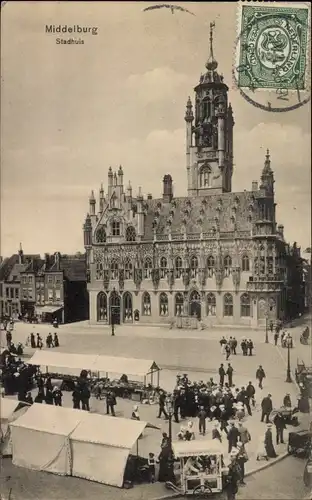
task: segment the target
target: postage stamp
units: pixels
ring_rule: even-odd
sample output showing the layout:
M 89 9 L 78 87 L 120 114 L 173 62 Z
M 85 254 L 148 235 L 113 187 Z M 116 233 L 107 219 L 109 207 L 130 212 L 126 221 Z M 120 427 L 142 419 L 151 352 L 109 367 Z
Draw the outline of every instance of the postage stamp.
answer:
M 304 90 L 306 85 L 306 72 L 308 52 L 308 39 L 309 11 L 308 7 L 295 7 L 275 6 L 273 2 L 270 6 L 256 5 L 243 5 L 241 9 L 240 37 L 238 51 L 238 87 L 242 88 L 273 89 Z

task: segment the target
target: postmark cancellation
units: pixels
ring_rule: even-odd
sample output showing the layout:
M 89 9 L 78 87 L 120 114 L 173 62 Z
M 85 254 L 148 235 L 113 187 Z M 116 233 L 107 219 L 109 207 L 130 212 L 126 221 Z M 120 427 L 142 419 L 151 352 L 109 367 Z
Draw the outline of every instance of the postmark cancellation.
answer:
M 287 107 L 286 102 L 282 105 L 281 101 L 288 101 L 290 93 L 295 94 L 297 103 L 292 103 L 289 107 L 302 105 L 310 99 L 310 66 L 311 62 L 310 53 L 310 9 L 308 5 L 299 3 L 281 4 L 275 2 L 261 3 L 247 3 L 239 4 L 237 28 L 237 36 L 235 50 L 233 72 L 234 84 L 246 98 L 252 92 L 251 100 L 256 102 L 255 93 L 269 91 L 271 102 L 273 91 L 275 100 L 279 101 L 278 107 Z M 266 107 L 270 110 L 271 104 L 269 100 L 265 103 L 259 105 Z

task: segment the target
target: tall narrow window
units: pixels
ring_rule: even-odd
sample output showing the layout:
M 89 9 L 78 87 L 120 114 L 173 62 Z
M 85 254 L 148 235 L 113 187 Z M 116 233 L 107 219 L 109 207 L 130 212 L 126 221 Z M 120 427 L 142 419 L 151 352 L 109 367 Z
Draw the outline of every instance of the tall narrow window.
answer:
M 175 277 L 177 278 L 181 278 L 182 276 L 183 270 L 183 266 L 182 259 L 179 257 L 178 256 L 175 260 Z
M 136 234 L 135 230 L 133 226 L 128 226 L 126 230 L 126 241 L 133 242 L 136 240 Z
M 196 278 L 198 273 L 198 260 L 196 256 L 192 256 L 191 261 L 191 278 Z
M 128 280 L 133 278 L 133 267 L 131 262 L 128 258 L 125 262 L 125 279 Z
M 226 277 L 230 276 L 231 272 L 232 262 L 232 260 L 230 256 L 225 256 L 224 261 L 224 273 L 225 277 Z
M 224 316 L 227 317 L 233 316 L 233 298 L 231 294 L 228 293 L 224 295 Z
M 151 314 L 151 298 L 148 292 L 144 292 L 142 299 L 142 315 L 146 316 L 150 316 Z
M 248 272 L 250 270 L 249 257 L 247 255 L 243 255 L 242 260 L 242 271 L 244 271 Z
M 207 296 L 207 316 L 216 316 L 216 298 L 214 294 L 213 293 L 209 293 Z
M 250 317 L 250 310 L 251 306 L 250 301 L 250 296 L 246 293 L 244 294 L 242 294 L 240 299 L 241 311 L 241 317 Z
M 150 258 L 146 258 L 144 262 L 144 277 L 145 279 L 149 279 L 151 278 L 152 266 L 152 260 Z
M 166 277 L 168 273 L 167 263 L 167 259 L 164 257 L 163 256 L 160 260 L 160 278 L 166 278 Z
M 159 299 L 159 312 L 160 316 L 168 316 L 169 312 L 168 303 L 168 297 L 166 293 L 161 293 Z
M 97 321 L 106 321 L 107 319 L 107 297 L 105 293 L 104 292 L 100 292 L 97 297 Z
M 175 316 L 180 316 L 183 314 L 184 298 L 182 293 L 178 292 L 175 296 Z
M 215 261 L 213 256 L 209 256 L 207 259 L 207 264 L 208 276 L 209 278 L 213 277 L 214 271 Z
M 113 280 L 117 280 L 119 276 L 118 269 L 118 265 L 117 261 L 113 260 L 111 263 L 111 279 Z
M 120 236 L 120 222 L 118 221 L 113 221 L 111 226 L 112 228 L 112 236 Z

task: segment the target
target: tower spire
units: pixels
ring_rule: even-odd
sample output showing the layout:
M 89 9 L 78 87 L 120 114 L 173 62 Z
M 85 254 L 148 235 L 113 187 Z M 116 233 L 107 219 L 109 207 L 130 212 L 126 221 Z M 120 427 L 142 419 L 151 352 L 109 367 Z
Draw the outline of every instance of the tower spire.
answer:
M 215 28 L 215 21 L 214 21 L 210 23 L 210 35 L 209 39 L 210 45 L 210 51 L 208 60 L 206 64 L 206 67 L 208 71 L 214 71 L 217 69 L 218 65 L 218 64 L 214 57 L 213 50 L 213 32 Z

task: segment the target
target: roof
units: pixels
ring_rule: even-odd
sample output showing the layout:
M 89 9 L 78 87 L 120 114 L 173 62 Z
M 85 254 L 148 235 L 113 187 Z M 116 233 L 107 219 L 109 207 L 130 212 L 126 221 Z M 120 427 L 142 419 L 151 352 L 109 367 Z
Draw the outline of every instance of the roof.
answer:
M 1 420 L 7 420 L 12 415 L 19 405 L 21 403 L 16 399 L 11 399 L 4 397 L 5 398 L 1 398 L 0 407 L 1 410 L 0 413 Z
M 5 259 L 2 263 L 0 269 L 0 281 L 2 281 L 6 280 L 14 266 L 18 261 L 18 256 L 17 254 L 13 254 L 10 258 Z
M 143 431 L 147 424 L 145 421 L 137 421 L 129 419 L 115 417 L 92 413 L 88 413 L 86 419 L 80 422 L 71 435 L 71 439 L 74 440 L 95 443 L 117 448 L 121 448 L 131 450 L 133 446 Z
M 4 260 L 0 267 L 0 281 L 12 281 L 12 276 L 17 276 L 19 281 L 20 273 L 24 271 L 29 264 L 30 259 L 40 259 L 40 255 L 27 255 L 23 255 L 23 264 L 19 264 L 19 254 L 13 254 L 12 256 Z
M 199 232 L 207 233 L 211 232 L 216 224 L 215 217 L 218 217 L 221 232 L 229 232 L 233 231 L 233 224 L 230 218 L 235 214 L 235 219 L 237 231 L 249 231 L 251 228 L 251 223 L 248 219 L 248 209 L 253 200 L 254 192 L 245 191 L 238 193 L 229 193 L 215 194 L 193 197 L 185 197 L 173 198 L 172 203 L 164 203 L 163 199 L 144 200 L 145 210 L 145 221 L 144 225 L 145 229 L 144 240 L 149 240 L 153 239 L 153 223 L 156 217 L 157 223 L 156 230 L 157 235 L 166 233 L 167 222 L 170 217 L 171 223 L 171 233 L 181 233 L 183 222 L 185 219 L 186 230 L 187 234 L 201 233 Z M 155 216 L 159 210 L 158 218 Z
M 154 371 L 158 371 L 159 369 L 156 363 L 152 360 L 138 359 L 132 358 L 114 357 L 102 355 L 96 356 L 94 367 L 94 371 L 132 375 L 136 375 L 144 377 L 153 370 Z
M 87 270 L 85 257 L 79 257 L 61 256 L 59 266 L 55 261 L 47 270 L 46 268 L 46 272 L 63 272 L 66 279 L 70 281 L 86 281 Z
M 7 281 L 15 281 L 20 281 L 20 276 L 21 272 L 25 271 L 28 265 L 27 263 L 23 264 L 16 263 L 11 270 L 8 276 L 7 277 Z M 13 277 L 16 277 L 16 279 L 14 280 Z
M 55 434 L 67 436 L 76 428 L 80 421 L 86 417 L 87 412 L 70 408 L 60 407 L 49 405 L 34 403 L 23 415 L 12 423 L 10 425 L 15 427 L 19 427 Z
M 31 260 L 24 271 L 25 272 L 29 272 L 36 273 L 42 269 L 44 265 L 45 261 L 43 259 L 39 258 L 35 258 Z
M 178 441 L 172 443 L 174 454 L 176 458 L 183 456 L 199 455 L 208 454 L 224 454 L 224 450 L 219 441 L 215 440 L 193 440 L 189 441 Z
M 34 365 L 60 368 L 81 369 L 118 374 L 137 375 L 143 377 L 148 374 L 151 370 L 155 371 L 160 370 L 153 360 L 148 360 L 131 358 L 115 357 L 98 355 L 82 354 L 75 354 L 60 352 L 56 352 L 36 350 L 34 354 L 27 362 Z

